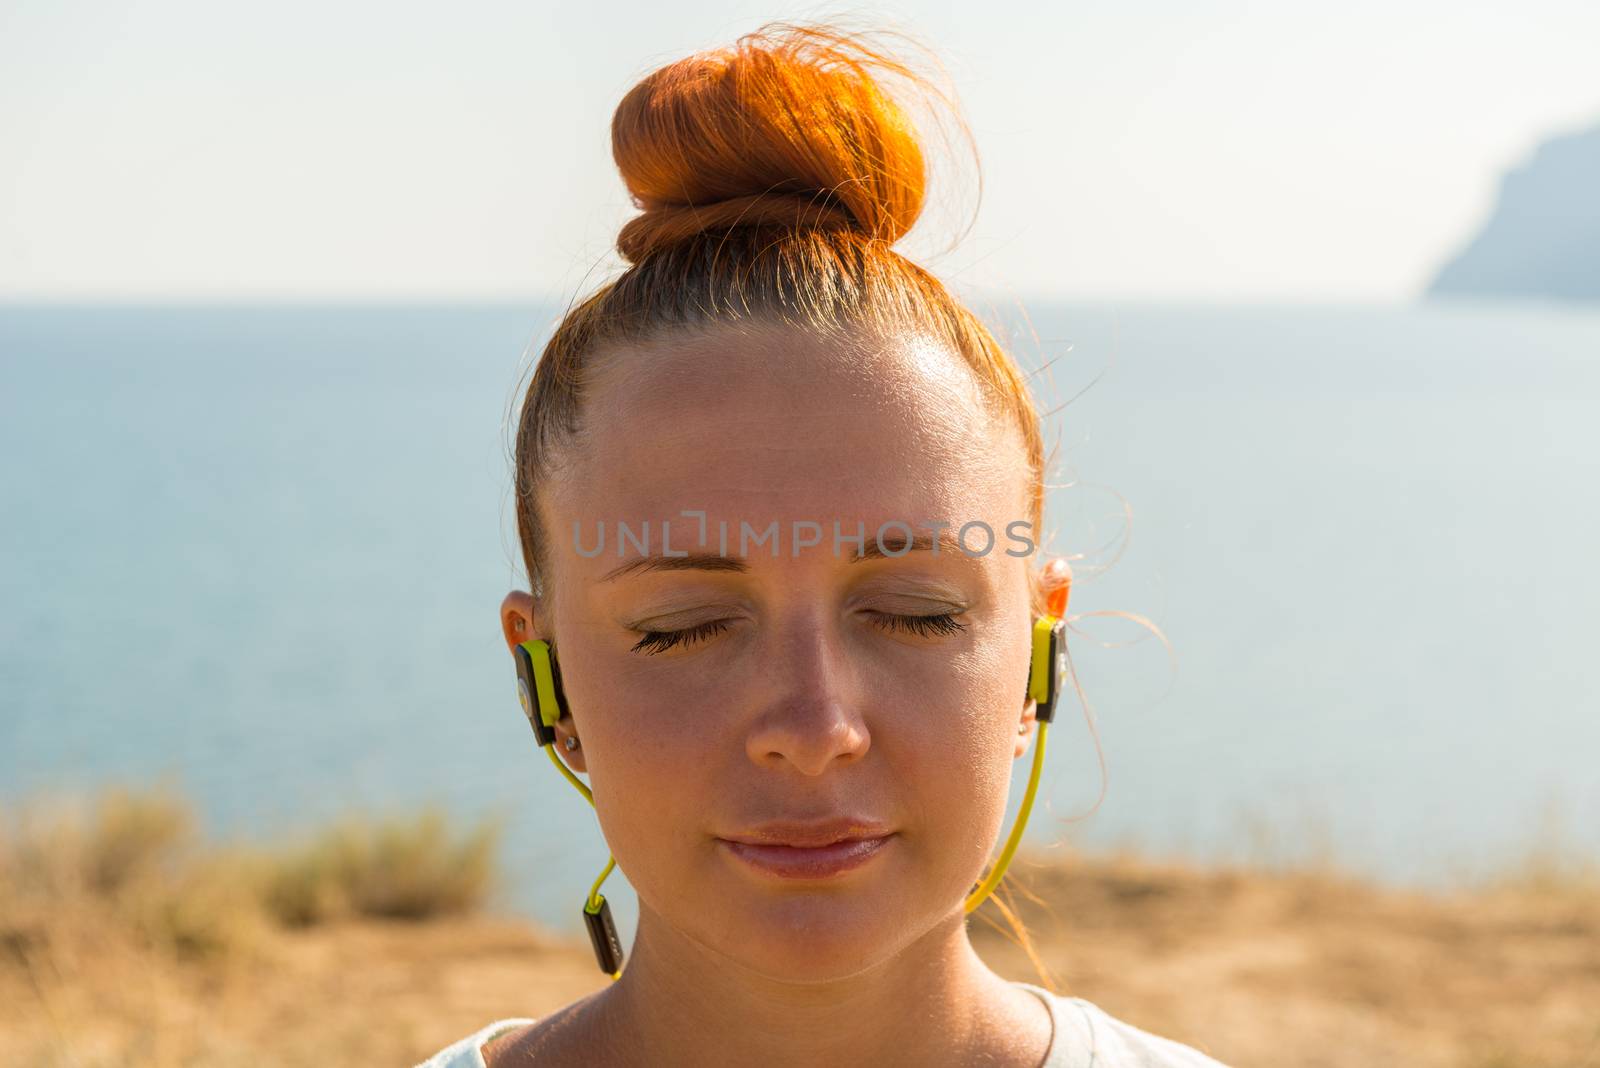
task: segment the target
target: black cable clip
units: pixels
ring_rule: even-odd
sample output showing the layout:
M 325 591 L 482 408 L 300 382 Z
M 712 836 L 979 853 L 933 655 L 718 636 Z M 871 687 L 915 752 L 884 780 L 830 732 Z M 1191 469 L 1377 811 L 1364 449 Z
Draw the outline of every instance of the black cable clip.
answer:
M 609 907 L 609 903 L 602 894 L 598 899 L 598 905 L 593 907 L 586 903 L 583 909 L 585 923 L 601 970 L 614 978 L 621 969 L 624 954 Z

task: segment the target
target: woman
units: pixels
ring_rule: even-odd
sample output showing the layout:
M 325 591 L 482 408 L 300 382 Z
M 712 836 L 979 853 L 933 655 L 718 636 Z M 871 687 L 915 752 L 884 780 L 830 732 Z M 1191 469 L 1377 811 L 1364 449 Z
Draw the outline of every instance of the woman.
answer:
M 996 976 L 971 947 L 965 917 L 1004 869 L 985 866 L 1003 825 L 1011 765 L 1033 745 L 1058 691 L 1066 562 L 1036 567 L 1045 468 L 1038 415 L 1015 363 L 936 279 L 891 250 L 922 210 L 925 162 L 912 125 L 881 83 L 888 74 L 927 87 L 891 56 L 835 29 L 773 24 L 720 52 L 693 56 L 649 75 L 622 100 L 612 125 L 614 157 L 641 213 L 623 228 L 618 245 L 630 269 L 567 314 L 541 357 L 523 407 L 516 448 L 519 533 L 534 593 L 508 594 L 500 621 L 524 681 L 525 708 L 557 765 L 593 802 L 605 839 L 639 897 L 638 931 L 624 968 L 597 883 L 584 908 L 609 985 L 545 1018 L 500 1020 L 433 1056 L 428 1066 L 591 1065 L 1216 1065 L 1195 1049 L 1136 1030 L 1085 1001 Z

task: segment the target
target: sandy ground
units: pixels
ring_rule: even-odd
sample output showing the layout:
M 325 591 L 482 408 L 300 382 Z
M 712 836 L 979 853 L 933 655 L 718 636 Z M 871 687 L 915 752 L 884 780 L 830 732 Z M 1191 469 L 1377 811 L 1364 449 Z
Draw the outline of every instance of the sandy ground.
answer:
M 1047 862 L 1020 860 L 1007 880 L 1061 992 L 1084 997 L 1139 1027 L 1197 1046 L 1231 1066 L 1537 1068 L 1600 1068 L 1600 892 L 1573 886 L 1429 896 L 1368 886 L 1333 875 L 1210 869 L 1124 857 L 1057 856 Z M 294 932 L 265 930 L 251 949 L 210 960 L 182 960 L 91 925 L 12 923 L 0 943 L 0 1065 L 408 1065 L 498 1016 L 539 1016 L 603 984 L 586 944 L 555 940 L 522 921 L 481 917 L 415 923 L 350 921 Z M 973 920 L 974 941 L 1004 976 L 1039 981 L 1022 951 L 981 920 Z

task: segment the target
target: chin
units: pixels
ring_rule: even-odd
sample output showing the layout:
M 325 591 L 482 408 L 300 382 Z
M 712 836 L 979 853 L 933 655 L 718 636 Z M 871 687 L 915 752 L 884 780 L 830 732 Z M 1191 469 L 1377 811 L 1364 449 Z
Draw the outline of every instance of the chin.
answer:
M 846 978 L 868 969 L 891 956 L 904 943 L 903 912 L 885 908 L 881 903 L 850 894 L 815 893 L 775 895 L 753 900 L 747 894 L 728 900 L 722 952 L 770 980 L 808 983 Z

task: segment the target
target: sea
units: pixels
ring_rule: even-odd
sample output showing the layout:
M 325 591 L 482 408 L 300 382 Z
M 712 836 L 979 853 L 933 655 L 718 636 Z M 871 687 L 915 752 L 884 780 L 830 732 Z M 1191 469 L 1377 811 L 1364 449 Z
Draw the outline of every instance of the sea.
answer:
M 981 308 L 1031 379 L 1053 451 L 1047 514 L 1049 546 L 1076 567 L 1069 644 L 1079 687 L 1058 709 L 1028 843 L 1041 849 L 1126 847 L 1196 862 L 1327 863 L 1392 885 L 1445 888 L 1547 856 L 1600 862 L 1600 307 L 1537 303 L 1227 304 L 1009 300 Z M 591 810 L 539 753 L 520 708 L 496 610 L 506 590 L 525 586 L 511 505 L 510 438 L 527 376 L 563 305 L 533 302 L 471 305 L 7 305 L 0 308 L 0 803 L 164 782 L 193 799 L 205 835 L 220 841 L 280 840 L 352 813 L 386 816 L 439 806 L 461 822 L 501 821 L 505 875 L 495 905 L 574 933 L 583 896 L 608 855 Z M 625 929 L 636 915 L 623 871 L 605 885 Z M 1014 812 L 1028 760 L 1012 782 Z

